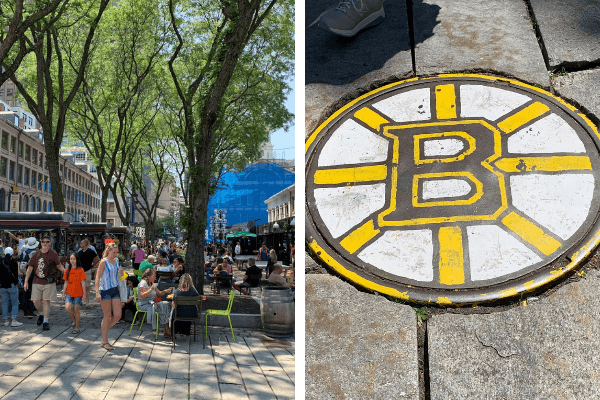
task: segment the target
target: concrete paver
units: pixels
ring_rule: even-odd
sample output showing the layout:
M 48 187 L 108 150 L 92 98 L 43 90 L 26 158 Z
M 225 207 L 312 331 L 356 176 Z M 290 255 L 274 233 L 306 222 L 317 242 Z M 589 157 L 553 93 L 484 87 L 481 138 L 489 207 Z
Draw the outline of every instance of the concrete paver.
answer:
M 432 400 L 468 398 L 519 399 L 599 399 L 598 378 L 600 371 L 597 360 L 597 350 L 600 346 L 600 300 L 597 295 L 597 289 L 600 282 L 600 273 L 593 269 L 584 279 L 564 286 L 547 297 L 536 301 L 529 301 L 526 307 L 519 307 L 496 313 L 484 315 L 460 315 L 448 314 L 431 317 L 428 323 L 430 387 Z
M 552 80 L 552 85 L 555 91 L 562 97 L 574 101 L 582 107 L 588 112 L 596 116 L 597 122 L 600 117 L 600 96 L 590 94 L 600 93 L 600 69 L 592 69 L 578 72 L 573 72 L 557 77 Z
M 555 1 L 531 0 L 531 5 L 535 14 L 548 56 L 550 68 L 554 69 L 561 65 L 570 64 L 581 65 L 582 63 L 600 60 L 600 26 L 598 22 L 600 18 L 600 1 L 594 0 L 590 1 L 566 0 Z
M 521 0 L 506 0 L 491 2 L 484 0 L 426 0 L 415 3 L 413 9 L 415 32 L 415 55 L 417 76 L 467 70 L 472 71 L 485 70 L 508 74 L 520 79 L 548 88 L 550 84 L 547 70 L 531 23 L 528 18 L 525 3 Z M 433 29 L 433 35 L 425 40 L 421 40 L 421 27 L 430 19 L 432 13 L 436 13 L 437 24 Z
M 349 398 L 389 399 L 394 398 L 419 399 L 417 364 L 416 324 L 414 311 L 410 307 L 393 303 L 381 297 L 359 292 L 355 288 L 335 277 L 324 275 L 306 275 L 306 294 L 306 397 L 312 399 Z M 271 385 L 279 383 L 277 378 L 271 379 L 270 372 L 265 372 Z
M 234 342 L 229 328 L 209 327 L 209 337 L 206 348 L 202 348 L 201 336 L 195 341 L 188 337 L 177 339 L 174 351 L 171 340 L 163 338 L 155 339 L 155 334 L 146 323 L 142 331 L 136 329 L 128 336 L 129 324 L 119 324 L 109 331 L 109 338 L 116 350 L 109 352 L 100 347 L 101 333 L 99 326 L 102 311 L 97 305 L 83 312 L 87 315 L 82 320 L 80 333 L 74 336 L 68 328 L 70 321 L 61 307 L 58 295 L 51 316 L 51 330 L 45 332 L 35 324 L 35 319 L 18 318 L 26 324 L 18 328 L 0 327 L 0 356 L 3 361 L 0 365 L 0 399 L 72 399 L 145 399 L 207 399 L 246 398 L 256 392 L 270 393 L 272 398 L 276 398 L 278 392 L 273 392 L 262 373 L 264 386 L 262 392 L 253 384 L 247 390 L 240 372 L 258 365 L 253 354 L 269 350 L 262 344 L 263 332 L 235 328 L 236 342 Z M 290 357 L 280 359 L 286 371 L 280 367 L 279 374 L 282 380 L 294 386 L 294 370 L 289 366 Z M 291 347 L 295 346 L 293 338 L 285 341 L 277 341 L 280 345 Z M 290 389 L 281 384 L 283 398 L 288 398 Z M 236 361 L 237 352 L 244 362 L 240 363 Z

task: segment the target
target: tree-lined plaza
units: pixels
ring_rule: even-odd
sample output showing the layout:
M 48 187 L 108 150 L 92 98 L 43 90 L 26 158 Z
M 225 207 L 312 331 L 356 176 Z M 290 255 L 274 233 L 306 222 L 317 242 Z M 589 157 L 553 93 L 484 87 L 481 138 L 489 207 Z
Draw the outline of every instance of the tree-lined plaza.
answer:
M 207 205 L 225 171 L 243 169 L 247 164 L 259 158 L 260 149 L 271 131 L 289 127 L 293 117 L 283 104 L 290 89 L 286 83 L 293 74 L 294 39 L 294 3 L 289 0 L 192 1 L 188 0 L 7 0 L 0 3 L 0 20 L 5 29 L 0 30 L 0 84 L 9 79 L 17 85 L 19 98 L 35 116 L 42 128 L 51 188 L 62 188 L 64 179 L 59 170 L 59 151 L 63 143 L 81 143 L 95 163 L 101 193 L 102 221 L 106 220 L 108 194 L 114 196 L 117 211 L 123 221 L 130 221 L 129 198 L 144 219 L 148 241 L 152 240 L 158 197 L 152 195 L 145 181 L 152 179 L 155 184 L 151 190 L 159 194 L 167 184 L 177 183 L 186 202 L 179 220 L 187 234 L 188 246 L 186 265 L 195 283 L 201 284 L 203 276 L 205 232 L 207 225 Z M 54 211 L 66 211 L 62 190 L 51 190 Z

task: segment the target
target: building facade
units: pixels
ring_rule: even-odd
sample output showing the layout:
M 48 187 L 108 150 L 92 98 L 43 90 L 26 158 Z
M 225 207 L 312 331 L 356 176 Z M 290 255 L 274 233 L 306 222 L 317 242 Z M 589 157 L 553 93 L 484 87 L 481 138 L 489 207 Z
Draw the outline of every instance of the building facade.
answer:
M 49 212 L 54 211 L 49 173 L 47 167 L 45 149 L 43 144 L 41 132 L 37 129 L 23 129 L 29 125 L 29 112 L 24 117 L 22 108 L 15 109 L 0 101 L 0 210 L 4 211 L 37 212 Z M 62 188 L 65 201 L 66 211 L 73 214 L 76 220 L 84 220 L 90 222 L 100 221 L 100 211 L 99 188 L 94 176 L 81 170 L 73 163 L 67 159 L 61 157 L 59 166 L 62 179 Z

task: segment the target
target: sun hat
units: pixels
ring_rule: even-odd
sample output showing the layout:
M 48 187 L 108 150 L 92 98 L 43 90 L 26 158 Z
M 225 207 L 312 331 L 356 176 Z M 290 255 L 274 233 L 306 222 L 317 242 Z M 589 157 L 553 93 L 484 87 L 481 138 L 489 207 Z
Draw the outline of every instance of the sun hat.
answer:
M 7 255 L 13 256 L 12 255 L 14 254 L 14 250 L 10 247 L 6 247 L 4 250 L 4 254 Z
M 39 243 L 36 239 L 35 237 L 29 237 L 27 240 L 27 242 L 23 247 L 27 249 L 35 249 L 38 247 Z

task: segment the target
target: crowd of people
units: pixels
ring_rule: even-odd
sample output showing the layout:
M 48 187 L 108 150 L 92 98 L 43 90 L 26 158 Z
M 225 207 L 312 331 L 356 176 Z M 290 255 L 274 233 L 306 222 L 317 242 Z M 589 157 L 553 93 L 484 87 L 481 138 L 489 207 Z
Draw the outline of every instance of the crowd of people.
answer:
M 24 317 L 37 318 L 37 323 L 45 331 L 50 329 L 51 300 L 57 300 L 57 282 L 63 281 L 62 294 L 66 312 L 72 322 L 70 328 L 73 334 L 80 333 L 81 308 L 90 309 L 91 287 L 94 281 L 96 303 L 100 304 L 103 315 L 101 326 L 102 337 L 101 346 L 110 351 L 113 347 L 108 340 L 108 333 L 111 328 L 124 319 L 126 309 L 134 314 L 138 309 L 146 312 L 147 317 L 154 330 L 158 326 L 164 327 L 164 337 L 170 337 L 174 334 L 190 334 L 190 323 L 178 321 L 176 326 L 171 326 L 174 311 L 180 316 L 198 316 L 194 306 L 181 306 L 176 311 L 173 302 L 163 300 L 166 295 L 181 296 L 197 296 L 198 292 L 190 275 L 186 273 L 184 257 L 186 246 L 176 243 L 159 242 L 156 246 L 146 246 L 142 243 L 132 243 L 129 253 L 133 270 L 140 271 L 141 279 L 135 275 L 127 276 L 119 260 L 120 247 L 107 239 L 101 257 L 87 237 L 80 241 L 78 250 L 71 253 L 67 262 L 62 264 L 57 253 L 51 248 L 52 238 L 44 235 L 40 240 L 33 236 L 25 239 L 23 234 L 4 231 L 12 240 L 14 244 L 6 246 L 0 239 L 0 294 L 2 301 L 2 313 L 5 326 L 17 327 L 23 325 L 18 320 L 18 309 L 22 308 Z M 234 249 L 231 244 L 221 248 L 211 247 L 205 254 L 206 284 L 210 284 L 217 275 L 233 276 L 234 254 L 239 256 L 241 249 L 238 242 Z M 262 271 L 251 257 L 244 276 L 240 282 L 230 279 L 219 280 L 215 288 L 218 294 L 222 289 L 235 290 L 248 295 L 248 289 L 261 285 Z M 256 261 L 267 261 L 265 275 L 269 284 L 294 287 L 282 274 L 283 268 L 277 261 L 276 251 L 263 245 L 257 252 Z M 170 287 L 160 290 L 157 279 L 159 273 L 161 282 L 170 283 Z M 134 298 L 134 288 L 137 288 L 137 299 Z

